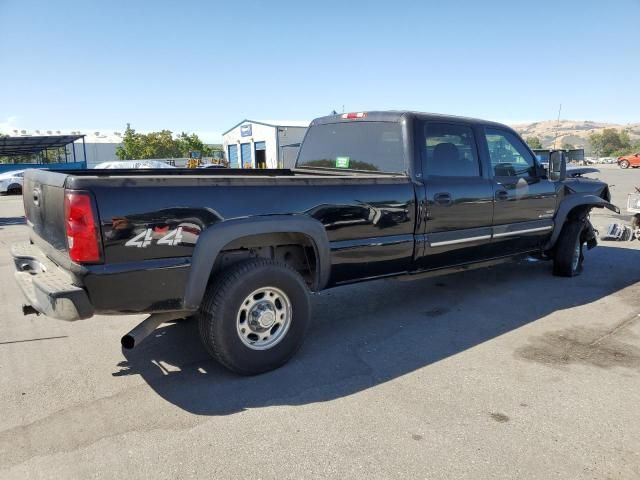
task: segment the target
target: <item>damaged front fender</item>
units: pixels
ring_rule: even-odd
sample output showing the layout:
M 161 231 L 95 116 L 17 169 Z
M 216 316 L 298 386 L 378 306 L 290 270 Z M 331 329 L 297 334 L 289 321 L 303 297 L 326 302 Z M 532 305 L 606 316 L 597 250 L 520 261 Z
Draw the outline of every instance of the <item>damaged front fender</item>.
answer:
M 550 250 L 555 244 L 560 234 L 565 223 L 570 216 L 572 212 L 577 211 L 587 213 L 593 208 L 606 208 L 618 214 L 620 213 L 620 209 L 616 206 L 602 198 L 592 194 L 573 194 L 563 199 L 554 218 L 554 228 L 551 236 L 543 250 Z M 593 248 L 593 244 L 588 247 Z

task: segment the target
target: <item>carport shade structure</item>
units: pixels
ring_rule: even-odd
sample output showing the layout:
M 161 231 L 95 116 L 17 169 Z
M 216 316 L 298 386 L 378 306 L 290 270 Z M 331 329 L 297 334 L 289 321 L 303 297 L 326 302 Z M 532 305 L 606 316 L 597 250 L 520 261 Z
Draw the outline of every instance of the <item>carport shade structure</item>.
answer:
M 82 139 L 83 153 L 83 157 L 86 161 L 86 148 L 84 140 L 85 135 L 48 135 L 46 136 L 16 136 L 0 137 L 0 157 L 5 156 L 11 157 L 16 156 L 38 155 L 49 150 L 63 148 L 72 143 L 73 162 L 76 162 L 75 141 Z M 64 148 L 65 156 L 65 161 L 68 161 L 66 148 Z

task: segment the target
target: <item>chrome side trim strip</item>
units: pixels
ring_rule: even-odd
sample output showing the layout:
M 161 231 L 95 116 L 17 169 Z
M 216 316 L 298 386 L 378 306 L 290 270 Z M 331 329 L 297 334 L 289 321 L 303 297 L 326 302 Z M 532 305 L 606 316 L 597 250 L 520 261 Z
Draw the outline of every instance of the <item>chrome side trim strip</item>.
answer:
M 434 247 L 450 245 L 476 241 L 485 240 L 491 239 L 491 235 L 484 235 L 480 236 L 463 238 L 452 240 L 436 242 L 430 242 L 429 245 L 430 247 Z
M 552 230 L 554 226 L 544 226 L 546 227 L 541 227 L 519 230 L 511 231 L 499 233 L 494 233 L 493 236 L 494 238 L 498 238 L 521 234 L 538 232 Z

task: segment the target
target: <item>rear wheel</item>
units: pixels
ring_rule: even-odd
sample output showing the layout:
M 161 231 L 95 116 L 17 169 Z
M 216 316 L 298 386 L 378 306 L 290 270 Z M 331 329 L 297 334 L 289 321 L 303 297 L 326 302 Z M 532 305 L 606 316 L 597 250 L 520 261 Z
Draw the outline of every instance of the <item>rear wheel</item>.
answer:
M 630 164 L 628 160 L 623 160 L 619 162 L 619 164 L 620 168 L 625 169 L 629 168 Z
M 207 290 L 199 316 L 199 327 L 201 339 L 209 353 L 223 365 L 234 372 L 244 375 L 254 375 L 278 368 L 288 361 L 301 346 L 310 322 L 310 306 L 307 286 L 299 274 L 287 265 L 268 259 L 253 259 L 232 266 L 218 275 Z
M 582 266 L 584 258 L 583 253 L 583 245 L 582 234 L 584 227 L 583 221 L 573 220 L 565 223 L 556 245 L 553 267 L 553 274 L 557 276 L 572 277 L 580 274 L 582 270 Z
M 22 194 L 22 188 L 19 184 L 17 185 L 12 185 L 8 188 L 7 193 L 7 194 L 12 195 L 18 195 Z

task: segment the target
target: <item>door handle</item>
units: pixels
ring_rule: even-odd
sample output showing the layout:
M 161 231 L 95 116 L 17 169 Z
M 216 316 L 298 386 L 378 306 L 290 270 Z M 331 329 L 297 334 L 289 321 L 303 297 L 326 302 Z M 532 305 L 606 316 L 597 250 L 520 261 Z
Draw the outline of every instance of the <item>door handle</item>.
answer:
M 442 206 L 450 205 L 453 203 L 451 194 L 449 193 L 438 193 L 434 195 L 434 202 L 439 205 L 444 205 Z
M 507 191 L 505 190 L 499 190 L 495 192 L 495 196 L 496 200 L 507 200 L 509 196 Z

